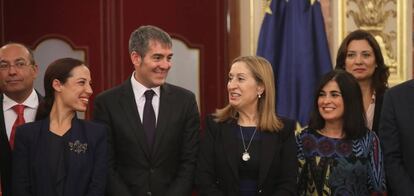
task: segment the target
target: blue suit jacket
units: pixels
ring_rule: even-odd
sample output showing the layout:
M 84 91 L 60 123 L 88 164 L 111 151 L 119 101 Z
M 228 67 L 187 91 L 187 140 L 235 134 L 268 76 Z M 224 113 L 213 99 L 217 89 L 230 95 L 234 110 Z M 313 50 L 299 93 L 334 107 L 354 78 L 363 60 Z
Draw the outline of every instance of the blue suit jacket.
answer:
M 74 118 L 72 121 L 72 126 L 70 131 L 66 133 L 69 142 L 74 142 L 78 141 L 82 144 L 87 144 L 87 149 L 83 152 L 75 152 L 75 150 L 71 149 L 65 163 L 66 169 L 65 173 L 64 196 L 97 196 L 104 195 L 107 170 L 107 151 L 106 126 L 99 124 L 85 121 Z M 14 196 L 53 196 L 55 187 L 49 166 L 49 146 L 48 142 L 49 118 L 43 120 L 25 124 L 16 129 L 15 148 L 13 152 L 13 171 L 12 184 Z M 69 148 L 69 144 L 65 144 L 65 148 Z

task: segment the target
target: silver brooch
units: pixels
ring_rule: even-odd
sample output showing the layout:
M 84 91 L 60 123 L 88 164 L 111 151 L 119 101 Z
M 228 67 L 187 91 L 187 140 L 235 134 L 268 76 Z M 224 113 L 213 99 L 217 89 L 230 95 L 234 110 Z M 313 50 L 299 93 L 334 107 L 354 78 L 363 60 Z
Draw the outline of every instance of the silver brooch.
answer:
M 85 153 L 87 149 L 87 143 L 82 144 L 79 140 L 74 141 L 76 142 L 69 142 L 69 147 L 70 151 L 73 151 L 79 154 L 81 153 Z

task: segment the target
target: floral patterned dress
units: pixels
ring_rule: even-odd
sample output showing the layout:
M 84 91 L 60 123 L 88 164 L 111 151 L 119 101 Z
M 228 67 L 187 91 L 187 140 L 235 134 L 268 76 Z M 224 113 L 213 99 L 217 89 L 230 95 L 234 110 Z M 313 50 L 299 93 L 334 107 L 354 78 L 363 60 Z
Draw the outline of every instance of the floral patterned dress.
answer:
M 356 195 L 360 196 L 365 195 L 386 195 L 385 176 L 383 164 L 383 158 L 378 137 L 374 132 L 368 130 L 365 136 L 355 140 L 349 140 L 332 138 L 321 135 L 318 131 L 308 128 L 296 136 L 296 140 L 298 147 L 299 173 L 298 178 L 298 195 L 312 195 L 316 196 L 329 195 L 347 196 Z

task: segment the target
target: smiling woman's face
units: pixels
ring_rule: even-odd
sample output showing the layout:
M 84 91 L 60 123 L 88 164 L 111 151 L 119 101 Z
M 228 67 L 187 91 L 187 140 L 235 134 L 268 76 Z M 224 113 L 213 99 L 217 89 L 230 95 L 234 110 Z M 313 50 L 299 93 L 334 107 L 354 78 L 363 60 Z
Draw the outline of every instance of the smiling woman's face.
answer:
M 323 87 L 319 93 L 318 102 L 318 106 L 319 112 L 324 120 L 327 122 L 332 122 L 332 123 L 336 122 L 341 121 L 344 113 L 344 104 L 341 92 L 338 85 L 336 81 L 332 80 L 331 80 Z
M 56 99 L 61 99 L 64 106 L 74 111 L 78 111 L 82 112 L 86 111 L 88 105 L 89 99 L 93 92 L 91 86 L 91 77 L 89 69 L 85 65 L 81 65 L 74 68 L 71 72 L 70 76 L 64 84 L 58 84 L 55 88 L 55 95 Z

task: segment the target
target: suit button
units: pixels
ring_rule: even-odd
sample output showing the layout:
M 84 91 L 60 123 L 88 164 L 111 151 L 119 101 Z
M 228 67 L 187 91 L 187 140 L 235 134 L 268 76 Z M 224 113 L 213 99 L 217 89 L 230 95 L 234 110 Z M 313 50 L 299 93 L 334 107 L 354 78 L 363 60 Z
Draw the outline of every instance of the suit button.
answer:
M 151 192 L 147 192 L 147 195 L 150 196 L 153 194 Z
M 150 173 L 154 173 L 154 169 L 150 169 Z

